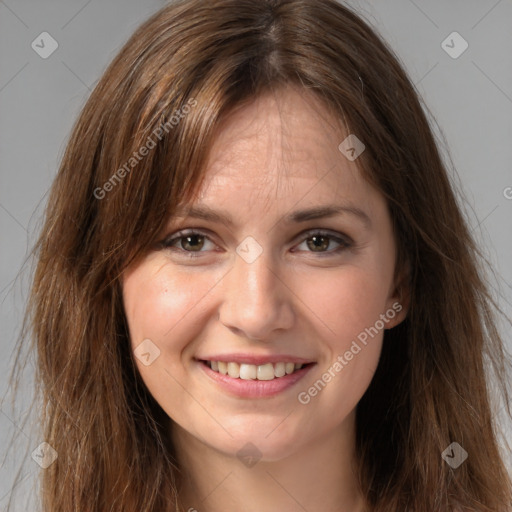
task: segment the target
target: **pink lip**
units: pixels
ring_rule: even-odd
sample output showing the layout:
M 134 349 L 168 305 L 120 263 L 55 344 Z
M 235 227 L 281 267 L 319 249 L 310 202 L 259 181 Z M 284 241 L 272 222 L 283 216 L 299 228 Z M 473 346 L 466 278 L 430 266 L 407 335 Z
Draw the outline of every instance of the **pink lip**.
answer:
M 312 364 L 295 371 L 291 374 L 268 381 L 250 380 L 229 377 L 229 375 L 223 375 L 211 369 L 208 365 L 200 361 L 196 361 L 200 369 L 219 386 L 230 394 L 242 398 L 264 398 L 274 396 L 290 388 L 301 379 L 316 365 Z M 276 362 L 285 362 L 282 358 Z M 264 360 L 269 363 L 269 357 Z M 228 359 L 228 361 L 234 361 L 234 359 Z M 247 363 L 251 365 L 257 363 Z M 217 359 L 221 361 L 224 359 Z
M 306 359 L 291 355 L 281 354 L 283 355 L 275 354 L 261 355 L 238 353 L 230 353 L 228 354 L 224 354 L 196 357 L 197 360 L 210 361 L 235 362 L 241 364 L 245 363 L 246 364 L 260 365 L 268 363 L 291 362 L 301 364 L 306 364 L 315 362 L 311 359 Z

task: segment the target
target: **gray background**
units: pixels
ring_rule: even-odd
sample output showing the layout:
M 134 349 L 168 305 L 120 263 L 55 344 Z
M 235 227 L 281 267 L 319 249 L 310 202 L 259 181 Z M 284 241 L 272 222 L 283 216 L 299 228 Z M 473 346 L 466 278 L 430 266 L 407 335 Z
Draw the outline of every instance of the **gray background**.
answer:
M 73 122 L 102 72 L 124 42 L 140 23 L 165 4 L 165 0 L 0 0 L 0 301 L 1 339 L 0 378 L 2 398 L 6 394 L 13 350 L 19 330 L 30 277 L 30 264 L 22 272 L 22 265 L 35 239 L 49 186 L 55 174 Z M 512 0 L 389 0 L 376 2 L 348 1 L 383 35 L 401 59 L 441 129 L 437 131 L 443 152 L 449 151 L 458 174 L 452 174 L 466 198 L 467 215 L 474 234 L 496 271 L 494 285 L 503 309 L 511 318 L 512 273 L 512 178 Z M 13 410 L 5 399 L 0 408 L 1 445 L 0 490 L 0 511 L 4 510 L 16 469 L 22 466 L 16 493 L 28 496 L 39 468 L 29 454 L 44 440 L 23 421 L 27 417 L 31 380 L 34 367 L 29 364 L 21 399 Z M 58 49 L 46 59 L 41 58 L 30 45 L 45 30 L 58 42 Z M 470 47 L 457 58 L 451 58 L 441 44 L 454 30 L 460 33 Z M 510 327 L 503 327 L 508 344 L 512 348 Z M 12 433 L 18 433 L 20 444 L 9 445 Z M 458 50 L 460 42 L 447 43 Z M 512 457 L 507 450 L 507 458 L 512 466 Z

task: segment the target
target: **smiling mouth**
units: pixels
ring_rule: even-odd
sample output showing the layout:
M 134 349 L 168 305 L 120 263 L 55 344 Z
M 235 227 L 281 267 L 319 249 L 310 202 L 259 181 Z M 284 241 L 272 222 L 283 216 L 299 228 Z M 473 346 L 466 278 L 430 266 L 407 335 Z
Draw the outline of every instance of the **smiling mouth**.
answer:
M 222 375 L 226 375 L 234 379 L 267 381 L 282 378 L 315 363 L 302 364 L 289 362 L 266 363 L 261 365 L 257 365 L 233 362 L 213 361 L 209 361 L 201 360 L 201 362 L 212 370 Z

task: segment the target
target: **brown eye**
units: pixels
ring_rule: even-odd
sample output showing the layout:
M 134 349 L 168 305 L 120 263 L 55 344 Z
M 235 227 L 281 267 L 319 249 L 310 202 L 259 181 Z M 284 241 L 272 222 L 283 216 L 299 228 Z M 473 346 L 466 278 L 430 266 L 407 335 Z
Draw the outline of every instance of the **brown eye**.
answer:
M 324 235 L 316 236 L 316 235 L 309 238 L 308 238 L 307 242 L 308 248 L 310 248 L 313 252 L 317 252 L 317 249 L 321 251 L 327 249 L 329 246 L 329 237 L 323 236 Z M 312 243 L 309 242 L 312 241 Z
M 185 250 L 200 251 L 204 244 L 204 236 L 198 234 L 189 235 L 187 236 L 181 237 L 177 240 L 181 240 L 181 247 Z
M 307 247 L 306 252 L 316 253 L 322 256 L 337 254 L 353 245 L 353 241 L 345 235 L 339 234 L 335 235 L 329 232 L 319 231 L 310 231 L 305 234 L 307 238 L 302 238 L 303 242 L 298 247 L 305 243 Z M 329 249 L 334 242 L 334 248 Z
M 200 232 L 192 231 L 185 232 L 183 231 L 171 235 L 161 242 L 159 247 L 171 250 L 171 251 L 187 255 L 194 256 L 194 253 L 200 254 L 207 251 L 208 247 L 204 245 L 208 242 L 212 244 L 212 248 L 215 246 L 208 236 Z

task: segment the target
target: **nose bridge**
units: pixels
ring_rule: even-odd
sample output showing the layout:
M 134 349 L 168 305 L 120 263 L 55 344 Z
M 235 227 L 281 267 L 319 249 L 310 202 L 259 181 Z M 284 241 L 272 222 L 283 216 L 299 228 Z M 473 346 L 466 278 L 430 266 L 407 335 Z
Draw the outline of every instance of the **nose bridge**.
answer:
M 271 259 L 268 254 L 262 254 L 250 263 L 239 257 L 236 262 L 235 275 L 240 286 L 246 289 L 248 297 L 247 300 L 254 305 L 263 304 L 269 304 L 275 291 L 277 277 L 275 271 L 272 271 L 272 264 Z
M 225 278 L 222 304 L 220 308 L 219 318 L 228 327 L 244 333 L 248 338 L 261 339 L 265 338 L 275 329 L 289 328 L 292 320 L 291 308 L 285 287 L 279 275 L 279 270 L 272 260 L 272 255 L 264 251 L 253 260 L 237 254 L 232 269 Z M 241 243 L 239 249 L 244 249 Z

